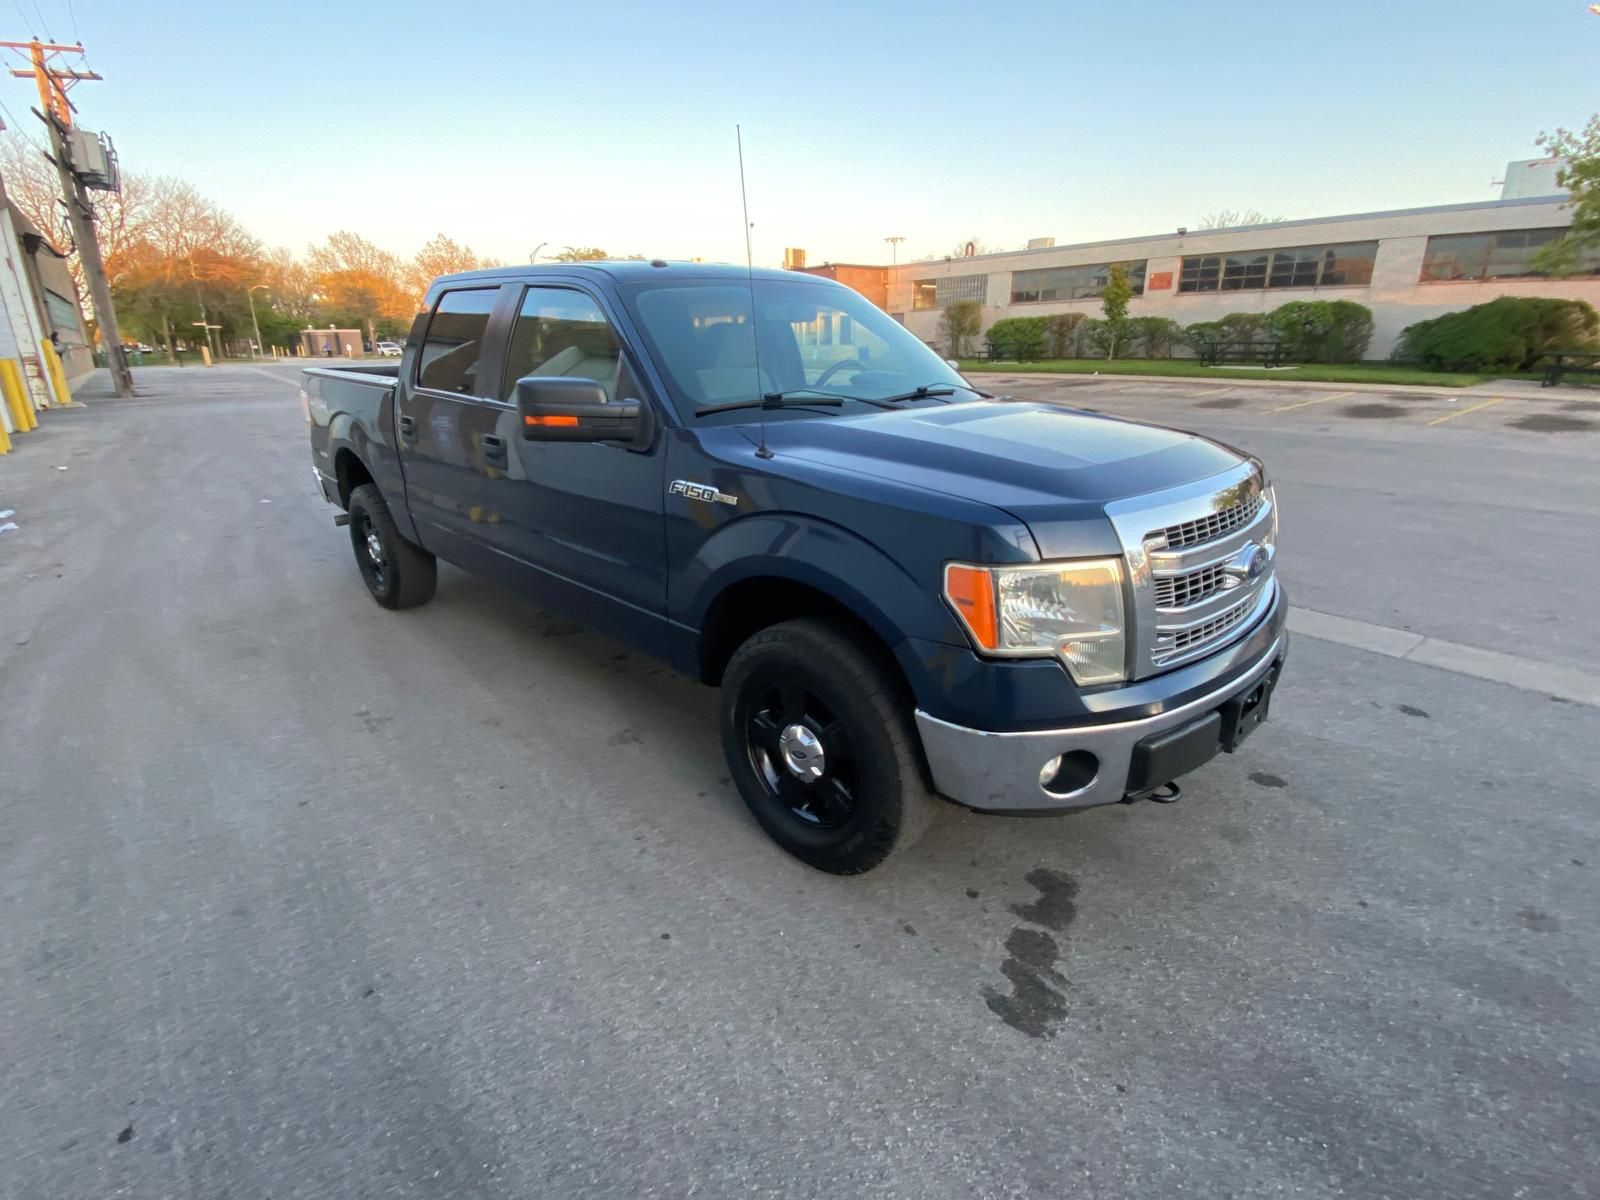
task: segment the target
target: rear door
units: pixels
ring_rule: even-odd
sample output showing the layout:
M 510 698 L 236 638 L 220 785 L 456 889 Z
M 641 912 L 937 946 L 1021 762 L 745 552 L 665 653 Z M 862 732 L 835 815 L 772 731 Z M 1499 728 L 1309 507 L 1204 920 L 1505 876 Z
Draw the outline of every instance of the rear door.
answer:
M 484 345 L 501 284 L 463 286 L 442 291 L 429 315 L 409 378 L 397 395 L 397 426 L 408 504 L 424 547 L 447 558 L 459 557 L 461 540 L 478 541 L 484 512 L 485 455 L 494 453 L 496 409 L 492 402 L 499 375 L 485 365 Z
M 638 399 L 646 407 L 654 404 L 623 336 L 597 296 L 577 285 L 529 285 L 515 302 L 497 390 L 510 451 L 504 470 L 490 470 L 486 486 L 489 535 L 497 549 L 514 560 L 530 585 L 563 607 L 579 606 L 586 620 L 623 637 L 649 637 L 665 610 L 664 461 L 659 435 L 649 447 L 635 448 L 609 443 L 523 441 L 516 406 L 516 380 L 529 375 L 587 378 L 601 383 L 613 399 Z M 654 425 L 659 430 L 663 423 L 656 407 Z

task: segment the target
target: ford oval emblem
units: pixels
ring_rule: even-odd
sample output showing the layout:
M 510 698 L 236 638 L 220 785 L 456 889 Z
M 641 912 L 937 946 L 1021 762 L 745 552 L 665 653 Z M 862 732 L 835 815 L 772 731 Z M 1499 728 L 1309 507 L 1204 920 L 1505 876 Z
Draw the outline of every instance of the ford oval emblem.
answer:
M 1247 544 L 1224 565 L 1221 585 L 1224 589 L 1236 587 L 1248 581 L 1256 580 L 1264 574 L 1271 560 L 1271 553 L 1268 548 L 1251 542 Z

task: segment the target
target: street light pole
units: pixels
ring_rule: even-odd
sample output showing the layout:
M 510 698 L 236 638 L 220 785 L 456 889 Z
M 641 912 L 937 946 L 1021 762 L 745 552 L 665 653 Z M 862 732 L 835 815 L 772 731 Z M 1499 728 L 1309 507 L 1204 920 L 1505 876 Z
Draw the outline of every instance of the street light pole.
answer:
M 252 320 L 252 324 L 255 335 L 256 351 L 258 356 L 264 348 L 261 337 L 256 312 L 253 301 L 253 291 L 258 290 L 266 290 L 270 292 L 269 285 L 255 285 L 248 290 L 247 294 Z
M 897 255 L 898 245 L 906 239 L 903 235 L 892 235 L 882 239 L 891 245 L 892 266 L 897 265 Z
M 541 242 L 531 251 L 529 260 L 530 264 L 536 263 L 539 252 L 549 242 Z

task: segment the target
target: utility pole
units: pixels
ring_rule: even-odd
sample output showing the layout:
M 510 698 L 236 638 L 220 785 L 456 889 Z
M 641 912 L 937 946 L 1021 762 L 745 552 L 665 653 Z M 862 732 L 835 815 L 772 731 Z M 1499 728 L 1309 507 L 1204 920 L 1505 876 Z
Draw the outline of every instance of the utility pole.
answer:
M 253 301 L 253 291 L 258 290 L 266 290 L 270 292 L 270 285 L 254 285 L 247 292 L 255 337 L 257 355 L 264 354 L 265 348 L 262 343 L 257 316 Z
M 221 325 L 210 324 L 194 263 L 192 252 L 188 255 L 188 263 L 190 268 L 201 318 L 199 322 L 190 323 L 204 329 L 207 343 L 207 349 L 217 358 L 221 358 L 220 345 L 212 343 L 211 329 L 221 329 Z
M 116 395 L 126 397 L 133 395 L 133 383 L 123 346 L 95 229 L 94 214 L 84 182 L 75 174 L 65 135 L 72 129 L 73 107 L 66 94 L 72 83 L 101 80 L 99 73 L 50 66 L 50 61 L 61 54 L 83 55 L 82 43 L 72 46 L 41 42 L 36 39 L 25 42 L 0 41 L 0 46 L 26 54 L 32 66 L 28 70 L 11 69 L 14 76 L 36 80 L 42 108 L 39 114 L 49 128 L 54 163 L 57 168 L 73 236 L 94 307 L 99 334 L 106 351 Z

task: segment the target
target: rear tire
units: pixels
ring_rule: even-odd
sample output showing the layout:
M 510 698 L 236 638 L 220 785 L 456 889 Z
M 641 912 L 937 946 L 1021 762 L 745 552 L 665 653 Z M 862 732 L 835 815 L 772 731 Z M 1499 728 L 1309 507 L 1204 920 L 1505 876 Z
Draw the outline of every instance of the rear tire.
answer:
M 821 619 L 803 618 L 778 624 L 755 634 L 735 652 L 723 675 L 720 724 L 729 770 L 748 808 L 768 834 L 788 852 L 819 870 L 842 875 L 866 872 L 915 842 L 930 825 L 938 804 L 926 787 L 909 706 L 891 677 L 846 629 Z
M 402 537 L 376 485 L 364 484 L 351 491 L 348 507 L 350 536 L 358 567 L 374 599 L 384 607 L 397 610 L 418 606 L 432 598 L 436 589 L 437 568 L 435 556 Z

